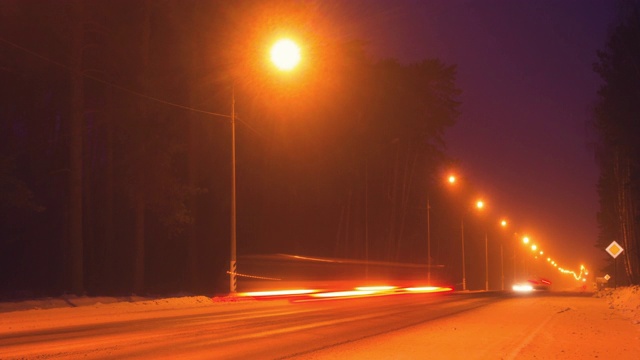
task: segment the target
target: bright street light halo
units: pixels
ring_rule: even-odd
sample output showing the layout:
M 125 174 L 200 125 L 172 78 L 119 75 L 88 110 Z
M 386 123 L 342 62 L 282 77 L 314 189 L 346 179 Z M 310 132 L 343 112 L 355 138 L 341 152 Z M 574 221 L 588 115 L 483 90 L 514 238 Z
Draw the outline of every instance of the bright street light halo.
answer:
M 300 47 L 291 39 L 284 38 L 277 41 L 272 47 L 270 52 L 271 60 L 278 69 L 285 71 L 289 71 L 296 67 L 301 59 Z

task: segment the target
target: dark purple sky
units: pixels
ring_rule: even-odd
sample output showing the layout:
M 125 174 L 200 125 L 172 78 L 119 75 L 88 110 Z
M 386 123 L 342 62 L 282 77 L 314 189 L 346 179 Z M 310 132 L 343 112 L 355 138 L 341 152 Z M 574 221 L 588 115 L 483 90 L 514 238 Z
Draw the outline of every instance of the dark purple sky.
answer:
M 343 5 L 348 15 L 346 27 L 351 37 L 369 40 L 369 53 L 375 58 L 395 58 L 405 63 L 433 57 L 458 66 L 458 85 L 463 90 L 461 112 L 457 125 L 446 134 L 448 153 L 459 159 L 466 180 L 486 193 L 488 203 L 496 217 L 505 214 L 515 223 L 513 231 L 528 233 L 566 268 L 575 269 L 584 261 L 593 269 L 599 267 L 607 254 L 596 248 L 598 199 L 596 192 L 598 170 L 588 146 L 590 139 L 586 124 L 591 118 L 590 108 L 595 100 L 600 80 L 592 70 L 592 64 L 597 61 L 596 51 L 604 47 L 608 29 L 616 14 L 615 1 L 597 0 L 495 0 L 491 1 L 449 0 L 353 0 Z

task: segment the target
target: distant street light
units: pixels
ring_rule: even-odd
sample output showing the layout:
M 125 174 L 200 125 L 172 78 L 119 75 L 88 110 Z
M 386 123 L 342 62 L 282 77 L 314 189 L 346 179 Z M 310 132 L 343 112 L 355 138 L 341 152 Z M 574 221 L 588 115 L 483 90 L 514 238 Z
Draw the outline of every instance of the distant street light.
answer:
M 488 231 L 485 227 L 485 291 L 488 291 L 489 287 L 489 282 L 488 278 L 489 278 L 488 257 Z M 484 202 L 483 200 L 479 200 L 476 202 L 476 206 L 478 210 L 483 210 L 485 206 Z
M 427 268 L 427 284 L 431 284 L 431 248 L 430 225 L 430 197 L 427 193 L 427 259 L 427 263 L 428 261 Z M 456 177 L 454 175 L 450 175 L 447 179 L 448 183 L 453 185 L 456 181 Z M 464 281 L 463 279 L 463 288 L 465 288 Z M 464 268 L 464 263 L 462 267 Z M 463 278 L 464 280 L 464 274 Z M 464 249 L 463 252 L 464 254 Z M 464 262 L 464 258 L 463 261 Z
M 237 230 L 237 215 L 236 192 L 236 147 L 235 124 L 235 88 L 232 89 L 231 110 L 231 192 L 231 204 L 230 239 L 231 243 L 230 248 L 230 294 L 235 294 L 237 290 Z M 272 61 L 277 68 L 284 71 L 289 71 L 296 67 L 301 59 L 300 49 L 295 42 L 288 39 L 283 39 L 276 42 L 271 49 L 270 53 Z
M 485 291 L 489 291 L 489 283 L 488 276 L 489 278 L 488 259 L 488 233 L 486 229 L 485 232 Z
M 466 276 L 465 253 L 464 230 L 464 219 L 465 211 L 463 211 L 461 217 L 461 242 L 462 264 L 462 285 L 463 291 L 467 291 L 466 282 Z M 488 290 L 488 247 L 487 232 L 485 232 L 485 289 Z M 475 202 L 475 208 L 478 210 L 484 210 L 485 204 L 483 200 L 480 199 Z M 448 175 L 447 181 L 450 185 L 454 185 L 457 181 L 457 177 L 454 175 Z
M 500 247 L 501 265 L 501 290 L 504 290 L 504 260 L 503 245 L 504 239 L 502 239 L 500 243 Z M 506 219 L 502 219 L 500 222 L 500 226 L 504 229 L 507 227 L 508 223 Z M 514 260 L 515 258 L 515 250 L 514 252 Z M 514 261 L 514 266 L 515 264 L 515 259 Z
M 515 283 L 517 278 L 517 244 L 513 244 L 513 283 Z M 514 233 L 514 238 L 516 239 L 516 243 L 518 238 L 518 233 Z
M 464 215 L 462 215 L 461 218 L 461 243 L 462 263 L 462 283 L 463 291 L 466 291 L 466 278 L 465 257 L 464 236 Z
M 465 257 L 465 253 L 464 230 L 464 209 L 461 215 L 461 244 L 462 266 L 462 290 L 465 291 L 467 290 L 466 285 L 466 276 Z M 457 179 L 455 175 L 450 175 L 447 179 L 448 183 L 452 186 L 457 183 Z
M 528 256 L 526 253 L 524 257 L 523 255 L 523 268 L 525 276 L 526 276 L 528 272 L 527 267 L 527 260 Z M 522 239 L 522 241 L 524 245 L 528 245 L 530 243 L 530 239 L 528 236 L 524 236 Z
M 230 276 L 230 294 L 235 294 L 237 289 L 237 277 L 236 279 L 237 266 L 236 262 L 237 258 L 236 244 L 237 246 L 236 232 L 237 228 L 236 223 L 236 155 L 235 124 L 235 88 L 232 88 L 231 125 L 231 145 L 232 149 L 231 156 L 231 160 L 232 164 L 231 169 L 231 223 L 230 234 L 231 238 L 230 255 L 230 268 L 229 272 Z
M 428 265 L 427 269 L 428 273 L 427 276 L 427 285 L 431 285 L 431 247 L 430 226 L 430 198 L 428 193 L 427 195 L 427 259 Z

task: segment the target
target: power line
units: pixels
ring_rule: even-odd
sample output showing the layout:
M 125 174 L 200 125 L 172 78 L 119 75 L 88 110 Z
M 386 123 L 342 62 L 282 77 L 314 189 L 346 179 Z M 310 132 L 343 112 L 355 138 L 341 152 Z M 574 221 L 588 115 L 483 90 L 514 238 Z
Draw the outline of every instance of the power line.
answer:
M 231 115 L 212 112 L 187 106 L 150 96 L 111 82 L 101 79 L 86 73 L 81 72 L 80 75 L 85 78 L 104 84 L 136 96 L 163 104 L 186 110 L 208 115 L 227 118 L 230 119 Z M 71 72 L 76 72 L 74 69 L 60 62 L 51 59 L 34 51 L 0 37 L 0 41 L 14 48 L 29 54 L 42 60 L 48 62 Z M 254 131 L 256 130 L 246 124 L 244 124 Z

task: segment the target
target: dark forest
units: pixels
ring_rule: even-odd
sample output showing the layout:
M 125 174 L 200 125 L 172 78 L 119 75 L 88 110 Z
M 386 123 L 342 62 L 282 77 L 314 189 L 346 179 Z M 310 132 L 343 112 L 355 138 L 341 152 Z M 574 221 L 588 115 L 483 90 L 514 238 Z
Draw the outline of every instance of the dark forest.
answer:
M 366 43 L 338 34 L 318 4 L 292 2 L 216 1 L 3 1 L 0 14 L 1 138 L 0 283 L 6 296 L 60 294 L 109 294 L 225 291 L 228 275 L 231 150 L 230 115 L 233 96 L 236 112 L 238 255 L 282 253 L 409 263 L 426 263 L 426 206 L 428 196 L 436 225 L 432 227 L 434 262 L 452 266 L 458 262 L 454 242 L 445 239 L 459 237 L 456 222 L 449 224 L 443 219 L 456 208 L 455 201 L 442 199 L 441 178 L 452 162 L 446 155 L 443 134 L 456 120 L 460 90 L 455 86 L 456 66 L 432 59 L 405 65 L 394 60 L 374 61 L 366 55 Z M 304 45 L 300 69 L 284 74 L 269 66 L 265 53 L 270 41 L 286 33 Z

